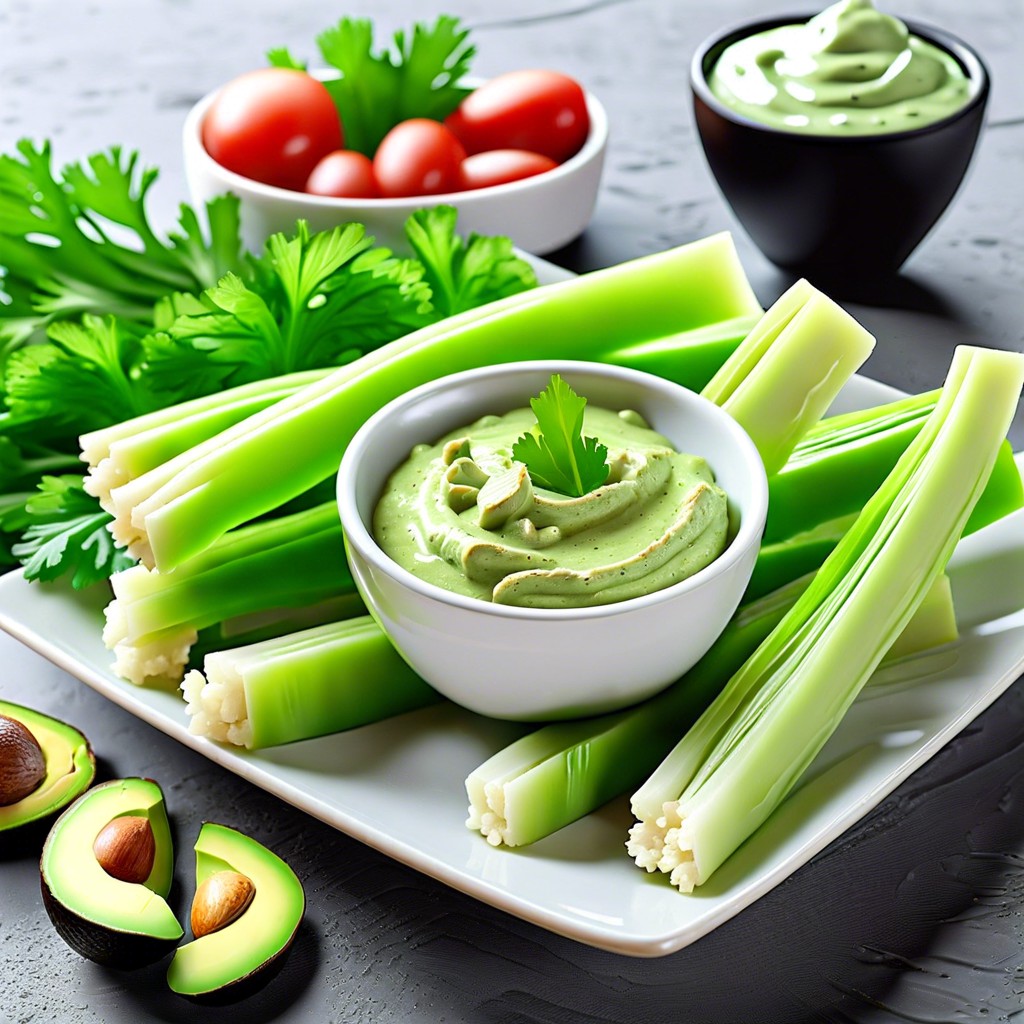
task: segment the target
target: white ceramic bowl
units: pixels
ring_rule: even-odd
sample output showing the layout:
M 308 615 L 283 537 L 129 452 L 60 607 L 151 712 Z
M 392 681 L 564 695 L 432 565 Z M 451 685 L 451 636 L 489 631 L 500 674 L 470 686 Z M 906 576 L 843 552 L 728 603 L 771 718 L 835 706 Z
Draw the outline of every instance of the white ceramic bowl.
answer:
M 346 449 L 338 475 L 338 502 L 351 568 L 363 599 L 399 651 L 421 676 L 454 702 L 488 716 L 521 720 L 548 720 L 605 712 L 645 699 L 678 678 L 704 654 L 736 609 L 753 569 L 767 512 L 767 484 L 763 464 L 749 436 L 721 408 L 678 385 L 639 371 L 592 363 L 543 361 L 499 365 L 455 374 L 414 389 L 384 407 L 364 424 Z M 686 580 L 649 595 L 599 607 L 551 610 L 502 606 L 453 593 L 423 581 L 398 565 L 377 545 L 371 533 L 372 513 L 389 477 L 417 443 L 432 442 L 479 417 L 527 405 L 556 371 L 594 406 L 635 409 L 680 449 L 705 457 L 730 500 L 730 542 L 718 559 Z
M 206 112 L 217 95 L 217 89 L 196 103 L 187 115 L 183 130 L 184 165 L 192 203 L 198 207 L 215 196 L 230 192 L 239 197 L 243 242 L 253 251 L 261 252 L 265 239 L 276 231 L 292 232 L 299 217 L 307 220 L 314 232 L 352 221 L 363 223 L 380 244 L 402 250 L 406 248 L 402 227 L 409 214 L 422 207 L 444 203 L 459 209 L 459 232 L 509 236 L 520 249 L 536 254 L 551 252 L 576 238 L 588 224 L 597 199 L 608 135 L 608 120 L 602 104 L 591 94 L 586 95 L 591 130 L 581 150 L 552 171 L 516 182 L 474 190 L 431 196 L 367 200 L 317 196 L 263 184 L 228 170 L 213 160 L 201 143 L 201 127 Z M 481 80 L 468 79 L 469 85 L 481 85 Z

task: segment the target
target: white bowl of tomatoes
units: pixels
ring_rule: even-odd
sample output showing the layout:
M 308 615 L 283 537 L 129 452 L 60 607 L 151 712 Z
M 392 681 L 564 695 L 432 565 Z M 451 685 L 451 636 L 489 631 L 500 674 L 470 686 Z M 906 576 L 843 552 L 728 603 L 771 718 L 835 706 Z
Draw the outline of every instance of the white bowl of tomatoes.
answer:
M 460 234 L 508 235 L 519 248 L 539 255 L 558 249 L 579 236 L 592 216 L 598 193 L 608 135 L 608 120 L 600 102 L 567 76 L 545 70 L 514 72 L 488 80 L 465 79 L 472 91 L 444 122 L 418 118 L 393 126 L 370 157 L 344 150 L 344 129 L 323 85 L 331 72 L 266 68 L 246 74 L 204 97 L 188 112 L 183 133 L 185 169 L 192 200 L 197 206 L 228 191 L 239 198 L 243 241 L 258 252 L 272 232 L 294 232 L 296 221 L 303 218 L 314 232 L 352 221 L 364 224 L 380 245 L 403 249 L 405 220 L 415 210 L 442 202 L 458 209 Z

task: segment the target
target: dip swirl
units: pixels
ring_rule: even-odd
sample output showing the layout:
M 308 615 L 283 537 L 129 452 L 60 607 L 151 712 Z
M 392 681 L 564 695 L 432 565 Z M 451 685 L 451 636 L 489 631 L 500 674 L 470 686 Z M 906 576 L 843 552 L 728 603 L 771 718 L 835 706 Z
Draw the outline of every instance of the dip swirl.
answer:
M 529 408 L 483 418 L 450 434 L 436 445 L 419 445 L 390 478 L 374 512 L 373 534 L 389 557 L 418 577 L 453 592 L 508 605 L 547 608 L 571 608 L 607 604 L 650 593 L 683 580 L 714 560 L 725 549 L 728 529 L 727 499 L 704 458 L 676 452 L 668 440 L 649 428 L 637 413 L 586 407 L 583 430 L 607 446 L 610 471 L 606 484 L 580 497 L 568 497 L 534 486 L 524 465 L 512 459 L 512 444 L 535 423 Z
M 967 105 L 976 87 L 953 55 L 913 35 L 899 19 L 877 11 L 870 0 L 842 0 L 803 24 L 788 25 L 747 36 L 726 48 L 708 76 L 709 88 L 720 101 L 744 116 L 777 129 L 820 135 L 862 135 L 883 134 L 913 129 L 939 121 Z

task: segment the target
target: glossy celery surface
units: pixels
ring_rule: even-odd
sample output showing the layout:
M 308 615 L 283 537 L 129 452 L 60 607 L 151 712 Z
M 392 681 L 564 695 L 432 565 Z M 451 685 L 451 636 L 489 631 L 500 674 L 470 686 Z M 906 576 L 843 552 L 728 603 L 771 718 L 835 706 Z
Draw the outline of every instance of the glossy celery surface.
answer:
M 790 581 L 817 570 L 856 520 L 855 514 L 827 521 L 798 534 L 772 543 L 762 543 L 749 581 L 743 597 L 744 602 L 757 599 L 783 586 Z
M 645 703 L 623 711 L 567 723 L 552 724 L 525 735 L 488 759 L 467 777 L 466 788 L 470 801 L 468 827 L 481 831 L 492 845 L 520 846 L 533 843 L 567 825 L 643 781 L 687 728 L 691 725 L 809 586 L 813 572 L 740 607 L 708 653 L 673 686 Z M 885 658 L 903 657 L 956 640 L 957 632 L 948 577 L 942 575 Z
M 336 505 L 332 502 L 302 512 L 256 523 L 231 532 L 173 573 L 158 573 L 137 565 L 111 577 L 112 590 L 128 630 L 124 642 L 132 643 L 169 629 L 186 626 L 197 630 L 231 618 L 271 610 L 300 607 L 332 597 L 355 594 L 355 586 L 347 565 Z
M 638 823 L 631 831 L 628 850 L 647 871 L 663 870 L 683 892 L 703 883 L 781 802 L 816 755 L 886 651 L 902 631 L 942 571 L 986 483 L 1017 406 L 1024 378 L 1024 355 L 965 347 L 957 350 L 939 401 L 927 422 L 797 602 L 631 800 Z
M 209 653 L 226 650 L 271 639 L 302 630 L 367 614 L 367 610 L 358 592 L 343 591 L 338 595 L 296 607 L 278 607 L 232 617 L 200 629 L 190 652 L 190 661 L 196 665 Z
M 331 370 L 305 371 L 246 384 L 155 411 L 82 436 L 79 440 L 83 459 L 93 469 L 109 458 L 113 478 L 122 482 L 142 474 L 243 419 L 327 375 Z
M 837 518 L 858 512 L 881 484 L 927 420 L 940 395 L 938 390 L 905 397 L 871 409 L 826 418 L 810 429 L 797 444 L 785 465 L 769 479 L 769 506 L 763 542 L 769 545 L 812 529 Z M 1024 490 L 1009 442 L 1003 442 L 989 482 L 965 528 L 965 535 L 1019 508 L 1024 502 Z
M 743 599 L 752 600 L 805 573 L 815 570 L 835 547 L 856 519 L 857 510 L 827 521 L 817 522 L 818 515 L 852 506 L 859 510 L 872 495 L 864 492 L 864 480 L 870 480 L 883 468 L 891 470 L 898 458 L 884 440 L 876 450 L 872 438 L 865 438 L 863 448 L 872 450 L 871 458 L 865 458 L 863 450 L 854 452 L 855 461 L 863 468 L 863 477 L 844 487 L 842 497 L 838 498 L 841 486 L 830 490 L 829 483 L 835 469 L 841 469 L 847 452 L 838 448 L 824 455 L 808 467 L 808 477 L 812 479 L 819 469 L 823 470 L 816 503 L 804 506 L 790 522 L 791 527 L 806 526 L 802 531 L 781 539 L 765 539 L 759 551 L 753 572 Z M 1020 471 L 1008 441 L 1001 446 L 988 481 L 961 534 L 966 536 L 1024 506 L 1024 492 Z M 769 495 L 780 475 L 769 479 Z M 848 468 L 851 475 L 858 471 L 852 464 Z M 828 465 L 834 459 L 836 466 Z
M 801 438 L 819 421 L 849 378 L 862 365 L 874 347 L 874 338 L 848 313 L 805 280 L 798 281 L 776 301 L 702 391 L 703 396 L 721 406 L 750 434 L 760 453 L 769 477 L 782 467 Z
M 139 532 L 133 548 L 146 563 L 166 571 L 192 558 L 229 529 L 270 510 L 334 473 L 347 443 L 366 418 L 390 400 L 445 373 L 498 362 L 550 357 L 604 360 L 632 345 L 709 329 L 712 324 L 749 322 L 761 312 L 728 235 L 718 235 L 681 247 L 523 293 L 439 323 L 384 346 L 271 407 L 244 420 L 179 457 L 171 473 L 158 466 L 149 488 L 146 474 L 113 495 L 117 518 Z
M 207 654 L 202 671 L 210 684 L 240 684 L 245 700 L 245 719 L 250 730 L 246 746 L 256 749 L 306 739 L 353 728 L 440 701 L 440 695 L 412 671 L 371 617 L 364 615 L 226 651 Z

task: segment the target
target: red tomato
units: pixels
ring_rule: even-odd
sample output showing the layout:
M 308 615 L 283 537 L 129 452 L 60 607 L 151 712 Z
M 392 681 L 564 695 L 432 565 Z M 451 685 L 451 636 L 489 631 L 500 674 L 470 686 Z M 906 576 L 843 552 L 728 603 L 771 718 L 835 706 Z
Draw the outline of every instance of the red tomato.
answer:
M 378 198 L 380 194 L 373 172 L 372 161 L 362 153 L 350 150 L 337 150 L 325 156 L 319 161 L 306 182 L 305 192 L 326 196 L 352 198 Z
M 542 154 L 558 162 L 566 160 L 581 148 L 589 132 L 589 119 L 583 89 L 574 79 L 556 72 L 543 70 L 523 70 L 504 74 L 490 80 L 469 94 L 445 122 L 462 143 L 469 155 L 493 149 L 522 149 Z
M 241 75 L 222 88 L 205 116 L 202 128 L 203 145 L 215 161 L 234 172 L 264 183 L 301 191 L 312 170 L 324 155 L 343 146 L 342 130 L 337 110 L 325 86 L 305 72 L 281 68 L 265 68 Z
M 439 194 L 461 190 L 460 165 L 466 154 L 458 140 L 442 123 L 428 119 L 417 118 L 404 121 L 392 128 L 380 143 L 373 159 L 373 169 L 382 197 L 400 197 Z
M 487 150 L 467 157 L 463 162 L 461 168 L 463 187 L 467 189 L 476 189 L 510 182 L 530 177 L 553 169 L 559 165 L 549 157 L 531 151 L 511 149 Z

